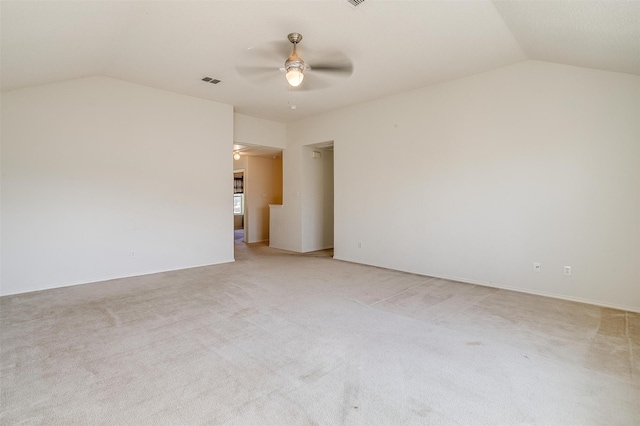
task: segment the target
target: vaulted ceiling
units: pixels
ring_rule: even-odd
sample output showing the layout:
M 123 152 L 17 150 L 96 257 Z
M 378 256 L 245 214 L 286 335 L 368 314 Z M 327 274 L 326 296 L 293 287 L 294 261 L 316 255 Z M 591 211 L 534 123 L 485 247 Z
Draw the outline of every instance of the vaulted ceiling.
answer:
M 166 90 L 234 105 L 236 112 L 282 122 L 293 121 L 330 110 L 532 59 L 624 73 L 640 74 L 640 1 L 514 1 L 392 1 L 366 0 L 354 8 L 346 0 L 250 1 L 2 1 L 0 13 L 0 69 L 2 90 L 7 90 L 94 75 L 102 75 Z M 282 68 L 291 46 L 286 38 L 291 31 L 303 34 L 299 55 L 312 66 L 299 89 L 287 87 Z M 354 72 L 334 75 L 312 69 L 315 63 L 350 60 Z M 206 76 L 221 80 L 217 85 L 201 81 Z M 246 72 L 248 66 L 261 68 L 257 74 Z

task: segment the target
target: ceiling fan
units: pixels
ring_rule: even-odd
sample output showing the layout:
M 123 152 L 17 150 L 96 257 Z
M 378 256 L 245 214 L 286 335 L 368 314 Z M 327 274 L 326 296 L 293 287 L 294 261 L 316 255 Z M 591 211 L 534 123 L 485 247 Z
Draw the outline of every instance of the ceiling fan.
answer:
M 266 78 L 280 75 L 285 71 L 285 79 L 289 86 L 301 90 L 312 90 L 327 87 L 328 83 L 323 76 L 347 77 L 353 73 L 353 64 L 345 54 L 337 50 L 320 50 L 305 52 L 306 62 L 298 53 L 297 48 L 303 37 L 300 33 L 294 32 L 287 35 L 288 43 L 273 43 L 262 48 L 247 50 L 245 65 L 237 67 L 240 74 L 257 82 L 261 82 Z M 259 59 L 263 59 L 274 65 L 270 66 L 253 65 Z M 284 66 L 277 66 L 277 61 L 282 61 L 285 57 Z M 310 77 L 305 80 L 307 73 Z

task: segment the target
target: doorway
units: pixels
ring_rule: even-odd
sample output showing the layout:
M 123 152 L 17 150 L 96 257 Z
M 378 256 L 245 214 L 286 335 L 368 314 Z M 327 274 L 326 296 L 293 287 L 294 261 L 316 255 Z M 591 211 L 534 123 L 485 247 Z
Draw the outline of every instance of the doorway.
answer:
M 234 192 L 233 197 L 234 225 L 234 243 L 244 242 L 245 230 L 244 231 L 245 224 L 245 206 L 244 183 L 244 169 L 234 169 Z
M 282 150 L 254 145 L 235 145 L 234 146 L 234 243 L 265 243 L 269 241 L 269 204 L 282 204 Z
M 332 249 L 334 245 L 334 148 L 333 141 L 303 146 L 304 182 L 305 193 L 303 221 L 302 252 Z

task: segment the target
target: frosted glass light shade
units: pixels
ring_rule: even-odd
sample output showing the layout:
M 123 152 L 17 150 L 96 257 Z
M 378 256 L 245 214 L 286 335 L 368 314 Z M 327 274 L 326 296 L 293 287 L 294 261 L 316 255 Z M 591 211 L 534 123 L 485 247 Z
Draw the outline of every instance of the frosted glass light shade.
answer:
M 302 71 L 298 68 L 289 68 L 289 69 L 286 74 L 286 78 L 288 82 L 292 87 L 296 87 L 300 85 L 304 79 L 304 75 Z

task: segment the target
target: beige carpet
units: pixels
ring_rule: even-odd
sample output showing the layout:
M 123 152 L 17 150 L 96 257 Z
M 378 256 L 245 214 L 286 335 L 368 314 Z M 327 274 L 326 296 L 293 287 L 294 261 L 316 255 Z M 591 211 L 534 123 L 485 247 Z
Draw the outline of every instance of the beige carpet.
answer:
M 441 280 L 332 260 L 325 251 L 308 257 L 238 242 L 235 263 L 112 281 L 1 298 L 1 424 L 91 424 L 149 425 L 168 424 L 303 425 L 434 425 L 443 424 L 640 425 L 640 315 L 586 305 Z

